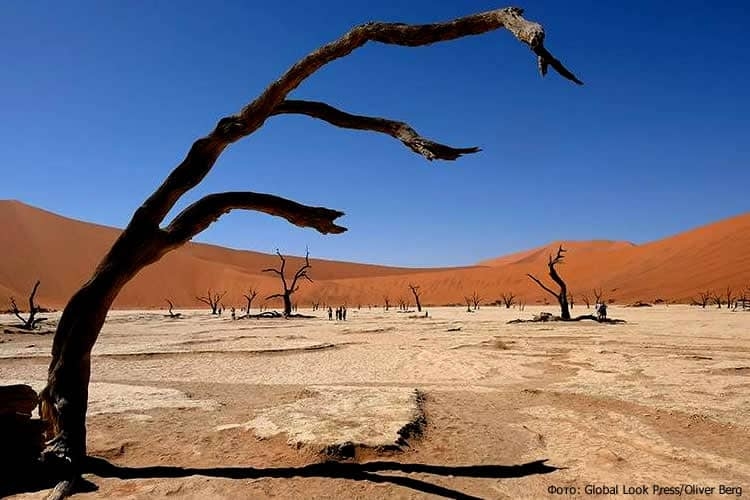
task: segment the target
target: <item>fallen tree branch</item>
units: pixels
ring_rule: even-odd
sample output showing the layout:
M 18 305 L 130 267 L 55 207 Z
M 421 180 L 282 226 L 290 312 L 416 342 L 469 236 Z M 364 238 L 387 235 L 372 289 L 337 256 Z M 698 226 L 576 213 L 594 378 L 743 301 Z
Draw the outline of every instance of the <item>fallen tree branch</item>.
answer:
M 608 324 L 625 324 L 626 320 L 607 318 L 599 318 L 593 315 L 583 315 L 567 319 L 558 316 L 554 316 L 548 313 L 543 313 L 528 320 L 518 319 L 508 321 L 507 324 L 529 323 L 550 322 L 575 322 L 589 320 L 599 323 Z

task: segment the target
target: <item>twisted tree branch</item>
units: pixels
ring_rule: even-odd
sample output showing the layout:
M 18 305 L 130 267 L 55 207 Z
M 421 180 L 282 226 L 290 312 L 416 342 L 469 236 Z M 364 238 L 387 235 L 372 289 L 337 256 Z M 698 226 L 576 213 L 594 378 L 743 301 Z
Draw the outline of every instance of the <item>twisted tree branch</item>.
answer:
M 307 271 L 311 268 L 309 261 L 309 249 L 306 248 L 305 264 L 297 270 L 294 276 L 291 284 L 290 289 L 294 292 L 298 290 L 297 281 L 302 277 L 306 278 L 311 283 L 314 281 L 307 275 Z
M 346 228 L 337 225 L 332 222 L 345 213 L 322 207 L 313 207 L 300 204 L 290 200 L 273 195 L 249 192 L 225 192 L 208 195 L 192 204 L 180 213 L 165 229 L 169 240 L 172 245 L 180 245 L 204 230 L 222 215 L 236 209 L 259 211 L 267 214 L 284 218 L 291 223 L 300 227 L 311 227 L 323 234 L 345 232 Z
M 550 277 L 557 283 L 561 290 L 560 296 L 567 296 L 567 286 L 555 269 L 555 265 L 559 264 L 563 262 L 565 249 L 560 245 L 554 260 L 550 254 L 549 258 L 548 265 Z
M 546 291 L 553 295 L 556 299 L 559 299 L 559 294 L 555 292 L 546 286 L 538 279 L 532 275 L 527 273 L 527 276 L 537 283 L 538 285 Z
M 351 129 L 375 131 L 389 135 L 399 140 L 410 149 L 431 161 L 436 159 L 445 160 L 454 160 L 465 154 L 475 153 L 481 151 L 479 147 L 455 148 L 432 141 L 423 137 L 406 123 L 383 118 L 349 114 L 325 103 L 313 101 L 297 100 L 284 100 L 273 111 L 272 115 L 289 114 L 301 114 L 323 120 L 338 127 Z

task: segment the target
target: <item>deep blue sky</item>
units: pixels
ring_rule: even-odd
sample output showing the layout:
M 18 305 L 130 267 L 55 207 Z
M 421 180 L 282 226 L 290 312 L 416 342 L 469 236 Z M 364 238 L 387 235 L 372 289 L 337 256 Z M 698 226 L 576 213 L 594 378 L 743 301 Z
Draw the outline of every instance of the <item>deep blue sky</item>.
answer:
M 275 193 L 305 203 L 342 209 L 349 233 L 328 237 L 264 215 L 233 212 L 200 236 L 197 240 L 246 249 L 302 253 L 307 244 L 315 257 L 415 266 L 460 265 L 562 239 L 615 239 L 646 242 L 748 210 L 750 178 L 750 44 L 745 30 L 750 23 L 750 7 L 746 1 L 629 2 L 524 0 L 525 16 L 546 26 L 548 48 L 587 83 L 580 88 L 553 74 L 540 78 L 533 55 L 506 31 L 420 48 L 370 45 L 322 69 L 291 96 L 326 101 L 351 112 L 406 120 L 425 136 L 456 146 L 481 146 L 482 153 L 453 162 L 428 162 L 387 136 L 339 129 L 308 118 L 284 116 L 270 119 L 263 129 L 227 150 L 204 183 L 179 205 L 218 190 L 246 190 Z M 301 56 L 365 20 L 431 22 L 507 5 L 488 1 L 222 1 L 32 2 L 0 1 L 0 198 L 17 199 L 68 216 L 120 227 L 185 154 L 193 140 L 210 131 L 221 116 L 235 112 Z

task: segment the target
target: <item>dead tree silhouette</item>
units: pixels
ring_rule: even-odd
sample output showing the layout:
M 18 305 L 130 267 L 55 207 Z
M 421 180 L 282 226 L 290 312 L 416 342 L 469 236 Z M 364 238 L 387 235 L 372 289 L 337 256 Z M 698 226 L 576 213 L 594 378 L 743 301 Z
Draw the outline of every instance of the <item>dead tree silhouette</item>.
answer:
M 217 292 L 216 293 L 212 293 L 211 289 L 208 289 L 206 296 L 196 296 L 196 299 L 201 302 L 204 303 L 210 307 L 212 315 L 216 315 L 220 314 L 220 305 L 221 305 L 223 310 L 223 304 L 220 303 L 221 299 L 227 294 L 227 290 L 221 293 Z
M 596 289 L 593 289 L 593 293 L 595 301 L 595 304 L 602 304 L 603 302 L 603 289 L 599 288 L 599 289 L 594 288 Z
M 243 297 L 246 299 L 247 303 L 246 313 L 246 317 L 250 318 L 250 314 L 251 304 L 253 300 L 257 295 L 258 293 L 257 289 L 253 288 L 250 288 L 247 294 L 243 294 Z
M 471 297 L 467 296 L 464 297 L 464 298 L 467 308 L 467 312 L 471 313 L 472 312 L 471 307 L 472 301 Z
M 713 294 L 709 291 L 703 291 L 699 293 L 697 298 L 693 299 L 692 304 L 701 306 L 702 308 L 706 308 L 706 307 L 712 299 Z
M 415 297 L 416 305 L 418 312 L 421 312 L 422 310 L 420 299 L 421 294 L 420 290 L 420 286 L 417 286 L 410 284 L 408 285 L 414 296 Z
M 728 285 L 725 291 L 725 297 L 726 303 L 728 310 L 732 305 L 732 301 L 734 297 L 732 288 Z
M 20 328 L 27 330 L 34 330 L 40 322 L 48 320 L 45 318 L 35 316 L 43 309 L 35 303 L 35 297 L 41 282 L 38 279 L 33 287 L 28 299 L 29 307 L 28 317 L 24 319 L 15 301 L 15 297 L 10 297 L 9 299 L 11 306 L 11 312 L 22 322 Z
M 415 47 L 476 35 L 503 28 L 507 29 L 536 55 L 540 73 L 545 76 L 550 67 L 563 77 L 578 84 L 583 84 L 544 47 L 545 33 L 541 25 L 524 19 L 522 9 L 509 7 L 461 17 L 447 22 L 418 25 L 399 23 L 370 22 L 355 27 L 340 38 L 321 47 L 301 59 L 236 114 L 222 118 L 208 135 L 195 141 L 184 159 L 134 213 L 129 223 L 102 259 L 90 278 L 69 300 L 58 323 L 53 344 L 47 384 L 41 393 L 41 415 L 50 425 L 50 440 L 43 455 L 46 464 L 64 469 L 69 478 L 59 484 L 52 497 L 62 498 L 71 492 L 86 453 L 86 418 L 91 367 L 91 353 L 112 303 L 125 285 L 143 269 L 192 239 L 224 214 L 236 209 L 257 211 L 284 218 L 296 226 L 313 228 L 324 234 L 341 233 L 346 229 L 333 223 L 344 213 L 322 207 L 306 206 L 274 195 L 251 192 L 224 192 L 207 195 L 187 207 L 166 224 L 165 219 L 183 195 L 201 183 L 224 151 L 232 144 L 260 129 L 270 117 L 285 114 L 305 115 L 344 128 L 374 131 L 392 136 L 409 148 L 429 160 L 454 160 L 465 154 L 479 152 L 478 147 L 454 148 L 424 138 L 406 123 L 388 119 L 350 114 L 321 102 L 287 99 L 288 95 L 324 65 L 348 55 L 369 42 Z
M 474 311 L 478 310 L 481 303 L 483 299 L 479 296 L 478 292 L 474 291 L 470 297 L 473 308 Z
M 168 317 L 175 319 L 179 318 L 181 317 L 181 313 L 174 313 L 173 310 L 173 304 L 170 299 L 165 299 L 165 300 L 168 304 Z
M 295 273 L 290 284 L 288 284 L 285 275 L 286 259 L 277 248 L 276 253 L 279 257 L 281 261 L 279 269 L 271 268 L 262 269 L 262 272 L 269 272 L 277 274 L 280 278 L 283 289 L 282 293 L 273 294 L 268 296 L 265 300 L 269 300 L 275 298 L 282 298 L 284 309 L 283 315 L 289 317 L 292 313 L 293 306 L 291 300 L 291 296 L 299 290 L 298 281 L 302 277 L 312 283 L 314 281 L 306 274 L 311 267 L 309 260 L 309 250 L 306 250 L 305 260 L 305 264 L 300 267 Z
M 581 297 L 586 306 L 587 309 L 591 308 L 590 307 L 590 299 L 588 295 L 586 294 L 581 294 Z
M 528 277 L 534 281 L 544 290 L 554 296 L 557 300 L 561 308 L 561 319 L 568 320 L 571 318 L 570 314 L 568 301 L 567 286 L 564 281 L 559 275 L 554 267 L 563 262 L 565 249 L 560 245 L 556 255 L 554 258 L 550 254 L 548 261 L 549 274 L 552 279 L 560 288 L 559 293 L 552 290 L 545 285 L 538 279 L 531 274 L 527 274 Z
M 501 293 L 501 300 L 507 309 L 511 308 L 514 305 L 516 297 L 513 293 Z

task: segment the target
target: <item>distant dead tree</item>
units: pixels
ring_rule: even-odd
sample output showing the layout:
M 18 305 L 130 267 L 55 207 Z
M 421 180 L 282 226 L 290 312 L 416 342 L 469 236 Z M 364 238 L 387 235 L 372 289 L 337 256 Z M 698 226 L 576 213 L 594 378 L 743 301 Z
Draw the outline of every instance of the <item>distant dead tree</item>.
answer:
M 384 296 L 384 305 L 385 311 L 388 311 L 390 307 L 390 301 L 388 296 Z
M 590 299 L 588 295 L 586 294 L 581 294 L 581 297 L 585 304 L 588 310 L 590 307 Z
M 713 295 L 710 291 L 702 291 L 704 292 L 699 292 L 698 297 L 693 299 L 692 304 L 701 306 L 702 308 L 706 308 L 706 307 L 712 299 Z
M 713 293 L 711 299 L 718 309 L 721 309 L 723 301 L 723 298 L 720 292 Z
M 181 246 L 206 229 L 222 215 L 236 209 L 258 211 L 283 218 L 300 227 L 311 227 L 324 234 L 344 232 L 344 228 L 333 223 L 344 213 L 321 207 L 306 206 L 273 195 L 250 192 L 226 192 L 207 195 L 182 210 L 170 222 L 165 220 L 181 198 L 205 179 L 223 152 L 231 145 L 259 130 L 273 116 L 292 114 L 309 116 L 343 128 L 374 131 L 392 136 L 428 160 L 454 160 L 465 154 L 476 153 L 480 148 L 453 148 L 424 138 L 406 123 L 388 119 L 351 114 L 322 102 L 288 99 L 288 95 L 320 69 L 370 42 L 413 47 L 477 35 L 505 27 L 536 55 L 539 70 L 544 76 L 550 67 L 568 80 L 583 84 L 544 47 L 545 32 L 540 24 L 526 20 L 520 8 L 510 7 L 470 15 L 445 22 L 415 25 L 400 23 L 369 22 L 355 27 L 344 35 L 303 57 L 261 92 L 259 96 L 235 114 L 221 118 L 209 134 L 195 141 L 183 160 L 133 214 L 131 220 L 102 259 L 90 278 L 69 300 L 58 323 L 53 344 L 47 384 L 41 395 L 41 416 L 51 427 L 50 440 L 44 454 L 46 463 L 58 463 L 69 477 L 55 488 L 57 498 L 70 494 L 85 462 L 86 448 L 86 419 L 91 359 L 90 354 L 104 323 L 108 310 L 124 286 L 144 268 Z
M 179 318 L 181 317 L 181 313 L 174 313 L 173 310 L 173 304 L 170 299 L 165 299 L 165 300 L 168 304 L 168 317 L 175 319 Z
M 516 300 L 516 296 L 512 293 L 510 292 L 508 293 L 501 293 L 501 299 L 506 308 L 509 309 L 513 306 Z
M 227 294 L 227 290 L 221 293 L 217 292 L 213 293 L 209 287 L 206 296 L 196 296 L 196 299 L 201 302 L 204 303 L 210 307 L 212 315 L 216 315 L 220 314 L 220 302 L 223 297 Z
M 472 303 L 472 298 L 468 296 L 465 296 L 464 299 L 467 306 L 467 312 L 471 313 L 472 311 L 471 307 Z
M 33 287 L 28 299 L 29 307 L 28 318 L 23 318 L 14 298 L 10 296 L 9 300 L 11 305 L 11 312 L 22 322 L 20 328 L 27 330 L 34 330 L 40 322 L 44 321 L 48 318 L 37 317 L 36 315 L 42 311 L 42 308 L 35 303 L 35 297 L 41 282 L 38 279 Z
M 480 297 L 477 291 L 474 291 L 471 296 L 471 301 L 474 311 L 478 310 L 481 303 L 483 299 Z
M 403 297 L 399 297 L 397 300 L 397 302 L 399 310 L 403 311 L 407 310 L 407 302 Z
M 743 291 L 742 295 L 737 299 L 735 307 L 740 309 L 740 307 L 744 310 L 750 309 L 750 287 Z
M 560 289 L 559 293 L 552 290 L 545 285 L 538 279 L 529 273 L 527 276 L 539 285 L 544 290 L 554 296 L 557 300 L 561 308 L 561 317 L 563 320 L 567 320 L 571 319 L 568 302 L 567 286 L 554 267 L 563 262 L 565 249 L 560 245 L 556 255 L 554 258 L 550 254 L 548 261 L 549 274 L 553 281 L 558 285 Z
M 595 301 L 595 304 L 602 304 L 603 302 L 603 289 L 595 289 L 597 288 L 593 289 L 593 293 Z
M 281 254 L 277 248 L 276 253 L 281 261 L 279 269 L 273 268 L 267 268 L 262 270 L 262 272 L 268 272 L 277 274 L 282 282 L 283 292 L 270 295 L 265 299 L 282 298 L 284 309 L 283 315 L 287 317 L 292 314 L 292 307 L 291 296 L 299 290 L 298 282 L 302 277 L 312 283 L 313 281 L 307 273 L 311 268 L 309 261 L 309 250 L 306 248 L 305 262 L 295 273 L 290 284 L 288 284 L 285 275 L 286 258 Z
M 574 308 L 574 298 L 572 293 L 569 293 L 568 296 L 568 302 L 571 310 L 572 309 Z
M 420 286 L 417 286 L 410 284 L 408 285 L 411 291 L 415 298 L 417 310 L 419 312 L 423 311 L 422 310 L 420 301 L 420 297 L 421 293 L 420 290 Z
M 732 287 L 728 286 L 727 286 L 724 297 L 725 297 L 727 309 L 731 308 L 733 297 L 734 299 Z
M 243 294 L 243 296 L 246 300 L 247 304 L 246 309 L 246 314 L 248 318 L 250 317 L 250 313 L 252 301 L 254 300 L 258 293 L 258 290 L 253 287 L 251 287 L 246 294 Z

